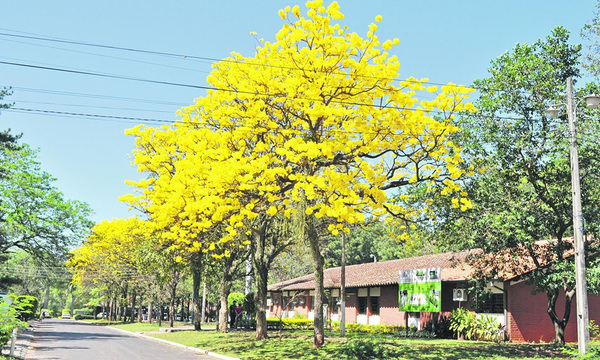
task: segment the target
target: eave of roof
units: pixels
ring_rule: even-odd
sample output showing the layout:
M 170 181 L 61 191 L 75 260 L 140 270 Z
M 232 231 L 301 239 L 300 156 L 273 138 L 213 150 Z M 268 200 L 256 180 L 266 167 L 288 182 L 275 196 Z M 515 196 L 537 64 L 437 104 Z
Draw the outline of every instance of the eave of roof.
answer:
M 473 250 L 460 252 L 426 255 L 417 257 L 376 262 L 346 266 L 346 287 L 350 288 L 355 287 L 382 286 L 398 283 L 400 270 L 423 268 L 434 268 L 438 267 L 442 269 L 441 273 L 442 281 L 458 281 L 471 279 L 472 268 L 465 261 L 468 255 L 473 253 Z M 268 291 L 307 290 L 315 289 L 316 284 L 314 274 L 310 274 L 268 286 Z M 324 288 L 340 288 L 341 268 L 337 267 L 324 270 Z

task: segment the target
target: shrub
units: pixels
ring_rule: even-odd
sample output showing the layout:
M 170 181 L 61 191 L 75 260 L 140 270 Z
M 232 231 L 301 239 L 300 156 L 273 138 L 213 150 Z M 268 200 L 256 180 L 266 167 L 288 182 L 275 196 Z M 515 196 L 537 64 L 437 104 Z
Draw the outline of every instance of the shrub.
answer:
M 372 334 L 395 334 L 399 332 L 406 332 L 406 327 L 402 326 L 388 325 L 370 325 L 351 323 L 346 323 L 346 331 L 353 332 Z M 340 321 L 336 321 L 332 323 L 332 330 L 336 331 L 340 330 Z M 416 328 L 413 327 L 409 328 L 409 332 L 416 332 Z
M 244 299 L 243 306 L 244 311 L 245 311 L 249 314 L 251 318 L 254 318 L 256 315 L 255 295 L 253 292 L 249 292 L 251 293 L 246 294 Z
M 434 334 L 436 338 L 443 339 L 449 339 L 453 338 L 454 334 L 450 327 L 450 322 L 448 317 L 443 316 L 436 320 L 433 320 L 427 323 L 423 330 Z
M 346 343 L 345 346 L 340 348 L 340 359 L 389 359 L 397 356 L 397 353 L 394 349 L 390 348 L 375 340 L 351 340 Z
M 7 343 L 9 339 L 14 328 L 22 326 L 27 326 L 27 323 L 19 319 L 19 313 L 15 307 L 0 299 L 0 345 L 3 345 Z
M 271 329 L 286 329 L 290 330 L 297 329 L 313 329 L 313 321 L 306 319 L 299 318 L 285 319 L 271 318 L 267 318 L 267 327 Z
M 487 315 L 483 315 L 476 320 L 475 330 L 475 338 L 479 340 L 490 341 L 497 341 L 495 342 L 503 341 L 504 339 L 503 327 L 499 324 L 497 320 L 491 316 Z
M 478 318 L 475 313 L 473 313 L 463 308 L 458 308 L 451 313 L 449 329 L 456 332 L 457 336 L 464 336 L 464 338 L 468 340 L 473 339 L 477 340 L 498 341 L 503 341 L 503 336 L 502 328 L 500 325 L 494 318 L 488 315 L 483 315 Z
M 75 320 L 93 320 L 94 318 L 94 316 L 92 315 L 87 315 L 75 314 L 74 317 Z
M 17 312 L 17 316 L 18 316 L 20 320 L 26 321 L 31 319 L 35 317 L 35 310 L 37 309 L 39 301 L 36 297 L 28 295 L 20 295 L 14 297 L 13 306 Z
M 235 300 L 236 304 L 238 304 L 243 305 L 245 299 L 245 295 L 243 293 L 237 292 L 231 292 L 228 296 L 228 307 L 230 307 L 233 303 Z
M 454 331 L 457 335 L 457 337 L 463 337 L 468 340 L 473 338 L 475 328 L 476 320 L 476 315 L 468 310 L 464 308 L 458 308 L 452 311 L 450 319 L 450 330 Z

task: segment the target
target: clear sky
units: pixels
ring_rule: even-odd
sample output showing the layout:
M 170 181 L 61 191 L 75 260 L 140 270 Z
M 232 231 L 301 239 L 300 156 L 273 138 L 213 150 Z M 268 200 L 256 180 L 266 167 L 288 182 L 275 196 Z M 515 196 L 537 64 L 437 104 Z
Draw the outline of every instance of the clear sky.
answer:
M 124 180 L 143 177 L 129 164 L 135 140 L 124 135 L 124 130 L 140 123 L 161 125 L 150 120 L 174 121 L 176 110 L 193 102 L 204 90 L 196 88 L 79 74 L 31 67 L 35 66 L 181 84 L 204 86 L 213 61 L 197 58 L 220 59 L 235 51 L 247 56 L 252 55 L 257 42 L 249 33 L 253 31 L 266 40 L 272 40 L 283 24 L 277 13 L 279 9 L 298 4 L 303 8 L 303 2 L 264 0 L 260 1 L 224 0 L 105 0 L 101 1 L 63 0 L 11 0 L 3 3 L 0 15 L 0 63 L 0 86 L 12 86 L 14 93 L 8 100 L 15 102 L 14 108 L 0 113 L 0 128 L 23 134 L 23 141 L 38 149 L 43 168 L 57 178 L 56 185 L 68 198 L 88 202 L 95 212 L 94 221 L 131 216 L 126 205 L 119 202 L 118 197 L 131 191 Z M 398 37 L 401 43 L 392 50 L 401 62 L 400 78 L 425 77 L 436 83 L 452 82 L 468 85 L 475 79 L 485 77 L 491 60 L 520 43 L 531 43 L 549 34 L 554 27 L 561 25 L 570 30 L 572 43 L 581 43 L 580 31 L 593 17 L 596 10 L 596 0 L 563 1 L 555 0 L 471 0 L 339 0 L 340 6 L 350 30 L 366 37 L 367 28 L 377 15 L 384 16 L 377 33 L 381 41 Z M 97 44 L 187 56 L 169 56 L 71 44 L 63 41 Z M 50 42 L 35 38 L 53 38 L 61 42 Z M 116 118 L 145 118 L 147 120 L 128 120 Z

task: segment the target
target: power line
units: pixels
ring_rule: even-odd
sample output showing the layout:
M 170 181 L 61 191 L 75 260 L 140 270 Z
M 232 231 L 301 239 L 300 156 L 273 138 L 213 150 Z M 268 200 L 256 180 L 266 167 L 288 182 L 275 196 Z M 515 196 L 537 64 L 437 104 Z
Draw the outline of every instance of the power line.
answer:
M 142 112 L 149 112 L 171 114 L 175 115 L 174 111 L 158 110 L 135 108 L 112 107 L 108 106 L 87 105 L 81 104 L 75 104 L 57 103 L 51 102 L 29 101 L 25 100 L 11 99 L 15 103 L 24 103 L 46 105 L 53 105 L 73 107 L 78 107 L 93 108 L 113 110 L 137 111 Z
M 299 71 L 304 71 L 307 69 L 296 68 L 287 66 L 275 65 L 260 63 L 222 59 L 210 57 L 171 53 L 159 51 L 139 49 L 127 47 L 123 47 L 71 40 L 51 38 L 40 35 L 20 35 L 0 32 L 0 36 L 4 36 L 29 39 L 41 41 L 53 42 L 74 45 L 100 48 L 146 54 L 157 55 L 176 58 L 216 62 L 223 62 L 253 66 L 267 67 Z M 386 80 L 407 81 L 411 82 L 414 80 L 406 79 L 401 79 L 397 77 L 389 78 L 361 75 L 360 77 Z M 424 84 L 438 86 L 444 86 L 449 84 L 432 82 L 428 81 L 422 82 L 415 80 L 414 81 Z M 3 30 L 14 31 L 8 28 Z M 105 55 L 96 54 L 100 57 Z M 466 87 L 474 88 L 472 85 Z M 458 87 L 462 85 L 453 85 Z
M 262 93 L 254 91 L 248 91 L 236 89 L 223 88 L 219 88 L 207 86 L 195 85 L 148 79 L 139 78 L 117 75 L 97 73 L 86 71 L 72 70 L 68 69 L 19 63 L 0 61 L 0 64 L 45 70 L 76 74 L 119 79 L 149 83 L 174 86 L 185 87 L 200 89 L 218 91 L 224 91 L 239 94 L 244 94 L 264 96 L 281 96 L 277 94 Z M 360 103 L 349 101 L 334 100 L 333 103 L 354 106 L 366 106 L 378 108 L 395 108 L 401 110 L 412 110 L 409 108 L 403 108 L 384 105 L 380 105 L 365 103 Z M 308 101 L 322 101 L 322 99 L 311 99 L 298 97 L 294 98 L 288 98 L 289 100 Z M 416 111 L 430 112 L 423 109 L 412 109 Z
M 124 120 L 131 121 L 136 121 L 151 122 L 165 124 L 172 124 L 175 120 L 158 119 L 135 117 L 130 117 L 109 115 L 105 115 L 84 113 L 80 113 L 61 111 L 57 111 L 37 109 L 22 108 L 14 107 L 9 108 L 3 110 L 10 112 L 33 113 L 58 116 L 70 116 L 91 118 L 104 119 Z
M 0 61 L 0 64 L 44 70 L 56 71 L 59 72 L 76 74 L 117 79 L 134 81 L 157 84 L 192 88 L 208 90 L 217 90 L 234 92 L 238 92 L 242 93 L 242 91 L 236 91 L 228 89 L 221 89 L 213 87 L 189 84 L 178 83 L 165 81 L 145 79 L 126 76 L 110 74 L 105 74 L 87 71 L 71 70 L 69 69 L 53 67 L 11 62 Z
M 41 93 L 55 95 L 60 95 L 78 97 L 83 97 L 101 99 L 121 101 L 145 103 L 167 105 L 171 105 L 181 107 L 188 105 L 180 102 L 173 102 L 161 100 L 145 99 L 139 98 L 121 97 L 108 95 L 96 94 L 77 92 L 72 92 L 56 90 L 35 88 L 20 87 L 14 86 L 4 85 L 0 85 L 0 87 L 10 88 L 12 90 L 16 90 L 28 92 Z

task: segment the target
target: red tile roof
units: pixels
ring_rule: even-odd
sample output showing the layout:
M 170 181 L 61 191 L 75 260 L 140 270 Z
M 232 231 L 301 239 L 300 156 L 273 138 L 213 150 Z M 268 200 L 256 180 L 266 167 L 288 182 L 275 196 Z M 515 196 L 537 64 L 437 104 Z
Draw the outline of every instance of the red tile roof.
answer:
M 358 287 L 377 286 L 395 284 L 399 283 L 399 270 L 441 267 L 442 281 L 455 281 L 468 280 L 483 276 L 491 276 L 497 279 L 510 280 L 527 273 L 536 268 L 529 252 L 540 254 L 551 254 L 540 261 L 539 266 L 543 267 L 556 260 L 556 256 L 552 256 L 551 247 L 556 244 L 556 240 L 544 240 L 535 242 L 531 247 L 522 246 L 511 251 L 502 251 L 481 256 L 472 256 L 482 254 L 482 250 L 469 250 L 458 252 L 442 253 L 408 258 L 346 266 L 346 287 Z M 315 289 L 316 284 L 313 274 L 303 276 L 268 286 L 268 291 L 306 290 Z M 340 288 L 340 267 L 324 269 L 324 288 Z M 573 255 L 573 249 L 571 247 L 562 254 L 566 258 Z M 572 238 L 562 239 L 567 244 L 572 243 Z
M 377 286 L 395 284 L 399 283 L 399 270 L 441 267 L 441 273 L 442 281 L 465 280 L 472 279 L 472 269 L 465 261 L 468 255 L 473 253 L 473 250 L 454 253 L 443 253 L 410 258 L 400 259 L 346 266 L 346 287 L 358 287 Z M 314 289 L 316 285 L 314 273 L 268 286 L 268 291 L 307 290 Z M 340 288 L 341 267 L 324 269 L 324 288 Z

